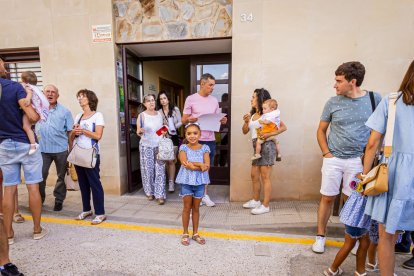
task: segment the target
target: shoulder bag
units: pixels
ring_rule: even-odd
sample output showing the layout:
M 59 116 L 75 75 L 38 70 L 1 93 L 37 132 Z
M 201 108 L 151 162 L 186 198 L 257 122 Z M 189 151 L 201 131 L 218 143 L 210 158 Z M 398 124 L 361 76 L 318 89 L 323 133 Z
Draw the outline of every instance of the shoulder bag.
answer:
M 396 107 L 396 100 L 399 93 L 393 93 L 389 96 L 388 109 L 388 113 L 387 126 L 386 130 L 385 139 L 384 154 L 385 160 L 378 165 L 373 168 L 363 179 L 360 184 L 364 186 L 364 195 L 371 196 L 376 196 L 383 193 L 388 191 L 388 160 L 392 152 L 392 147 L 394 130 Z
M 81 167 L 90 168 L 94 168 L 96 164 L 97 160 L 97 151 L 96 144 L 97 144 L 96 140 L 92 139 L 91 138 L 92 143 L 92 147 L 90 148 L 84 148 L 80 147 L 76 142 L 74 145 L 68 156 L 67 161 L 73 164 Z M 95 131 L 95 122 L 93 125 L 93 130 L 91 131 Z M 79 119 L 78 123 L 79 125 L 83 114 Z

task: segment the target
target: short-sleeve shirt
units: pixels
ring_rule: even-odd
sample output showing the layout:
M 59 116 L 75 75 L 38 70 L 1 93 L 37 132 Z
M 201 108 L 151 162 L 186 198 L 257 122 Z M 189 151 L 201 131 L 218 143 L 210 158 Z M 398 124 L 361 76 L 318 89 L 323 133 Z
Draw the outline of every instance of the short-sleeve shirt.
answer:
M 57 103 L 54 108 L 49 110 L 49 114 L 46 121 L 39 121 L 36 125 L 36 132 L 39 142 L 41 152 L 46 153 L 58 153 L 66 151 L 68 147 L 68 137 L 67 132 L 71 131 L 74 123 L 71 112 L 61 104 Z
M 105 124 L 103 115 L 99 112 L 97 112 L 89 118 L 80 120 L 80 124 L 81 128 L 93 132 L 96 130 L 96 126 L 104 126 Z M 96 147 L 99 153 L 100 146 L 99 148 L 99 142 L 85 135 L 80 135 L 75 139 L 75 143 L 77 143 L 80 147 L 85 148 L 92 148 L 92 147 L 96 142 Z M 75 120 L 74 120 L 76 125 L 78 123 L 80 118 L 81 118 L 82 113 L 81 113 L 76 116 Z
M 321 117 L 321 121 L 330 122 L 330 131 L 328 135 L 328 144 L 329 150 L 335 157 L 345 159 L 358 157 L 362 155 L 370 134 L 370 129 L 365 124 L 372 112 L 372 106 L 368 91 L 364 96 L 356 98 L 351 98 L 343 96 L 336 96 L 329 99 L 325 106 Z M 374 93 L 375 107 L 381 101 L 381 97 L 378 93 Z
M 18 102 L 20 100 L 26 98 L 27 94 L 25 90 L 22 85 L 17 82 L 11 81 L 6 79 L 0 78 L 0 82 L 2 89 L 2 93 L 0 101 L 0 143 L 6 139 L 11 139 L 17 142 L 30 143 L 27 135 L 23 129 L 23 121 L 22 121 L 24 112 L 22 111 Z
M 190 115 L 196 118 L 202 115 L 207 114 L 217 113 L 219 109 L 219 105 L 217 99 L 213 96 L 210 95 L 206 97 L 201 96 L 198 92 L 194 94 L 189 96 L 186 99 L 184 107 L 183 114 Z M 210 131 L 202 130 L 201 133 L 200 141 L 215 141 L 214 131 Z

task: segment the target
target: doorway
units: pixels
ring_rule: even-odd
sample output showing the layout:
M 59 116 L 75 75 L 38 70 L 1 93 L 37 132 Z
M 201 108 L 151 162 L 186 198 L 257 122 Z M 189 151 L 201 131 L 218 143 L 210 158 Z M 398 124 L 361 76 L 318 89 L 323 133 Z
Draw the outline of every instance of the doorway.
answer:
M 214 164 L 211 168 L 210 173 L 211 184 L 230 185 L 230 152 L 231 98 L 231 54 L 188 55 L 164 56 L 147 56 L 140 54 L 139 48 L 133 47 L 138 45 L 122 45 L 124 78 L 124 94 L 125 116 L 129 116 L 125 120 L 125 128 L 127 159 L 128 192 L 132 192 L 142 187 L 139 165 L 139 137 L 135 135 L 136 127 L 136 119 L 139 113 L 143 111 L 142 106 L 143 96 L 150 93 L 157 95 L 159 91 L 164 90 L 171 92 L 175 103 L 182 113 L 186 97 L 199 91 L 200 77 L 202 73 L 211 73 L 216 79 L 216 85 L 212 96 L 216 97 L 222 112 L 228 114 L 227 124 L 222 126 L 220 130 L 216 135 L 216 155 L 214 159 Z M 231 42 L 219 41 L 220 45 L 229 44 L 227 48 L 231 50 Z M 183 128 L 178 132 L 183 136 Z M 136 68 L 132 72 L 130 67 Z M 164 46 L 169 43 L 160 43 Z M 147 50 L 149 45 L 145 44 Z M 131 76 L 134 71 L 136 75 Z

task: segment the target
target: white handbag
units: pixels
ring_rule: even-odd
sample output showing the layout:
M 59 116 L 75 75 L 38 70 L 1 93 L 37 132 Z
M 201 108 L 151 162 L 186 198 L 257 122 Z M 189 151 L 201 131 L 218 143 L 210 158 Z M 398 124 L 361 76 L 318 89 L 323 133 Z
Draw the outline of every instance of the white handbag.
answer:
M 97 149 L 94 144 L 91 148 L 86 149 L 81 147 L 76 143 L 73 147 L 68 156 L 67 161 L 73 164 L 81 167 L 90 168 L 94 168 L 96 164 L 97 160 Z

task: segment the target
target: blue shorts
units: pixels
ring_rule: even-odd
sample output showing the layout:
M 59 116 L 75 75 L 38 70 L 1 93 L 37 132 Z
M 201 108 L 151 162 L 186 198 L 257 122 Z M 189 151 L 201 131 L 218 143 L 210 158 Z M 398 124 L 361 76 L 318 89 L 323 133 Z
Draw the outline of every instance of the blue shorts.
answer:
M 14 186 L 21 183 L 21 168 L 23 168 L 25 180 L 25 184 L 37 184 L 43 180 L 42 175 L 42 170 L 43 162 L 40 150 L 39 148 L 34 154 L 30 155 L 28 153 L 30 148 L 30 144 L 18 142 L 11 139 L 5 139 L 0 145 L 0 165 L 3 175 L 3 186 Z
M 356 227 L 345 225 L 345 233 L 352 237 L 353 239 L 357 239 L 367 234 L 368 230 L 369 229 Z
M 194 198 L 200 199 L 204 197 L 205 191 L 205 184 L 199 185 L 195 185 L 181 184 L 180 193 L 179 195 L 182 197 L 187 196 L 191 196 Z

